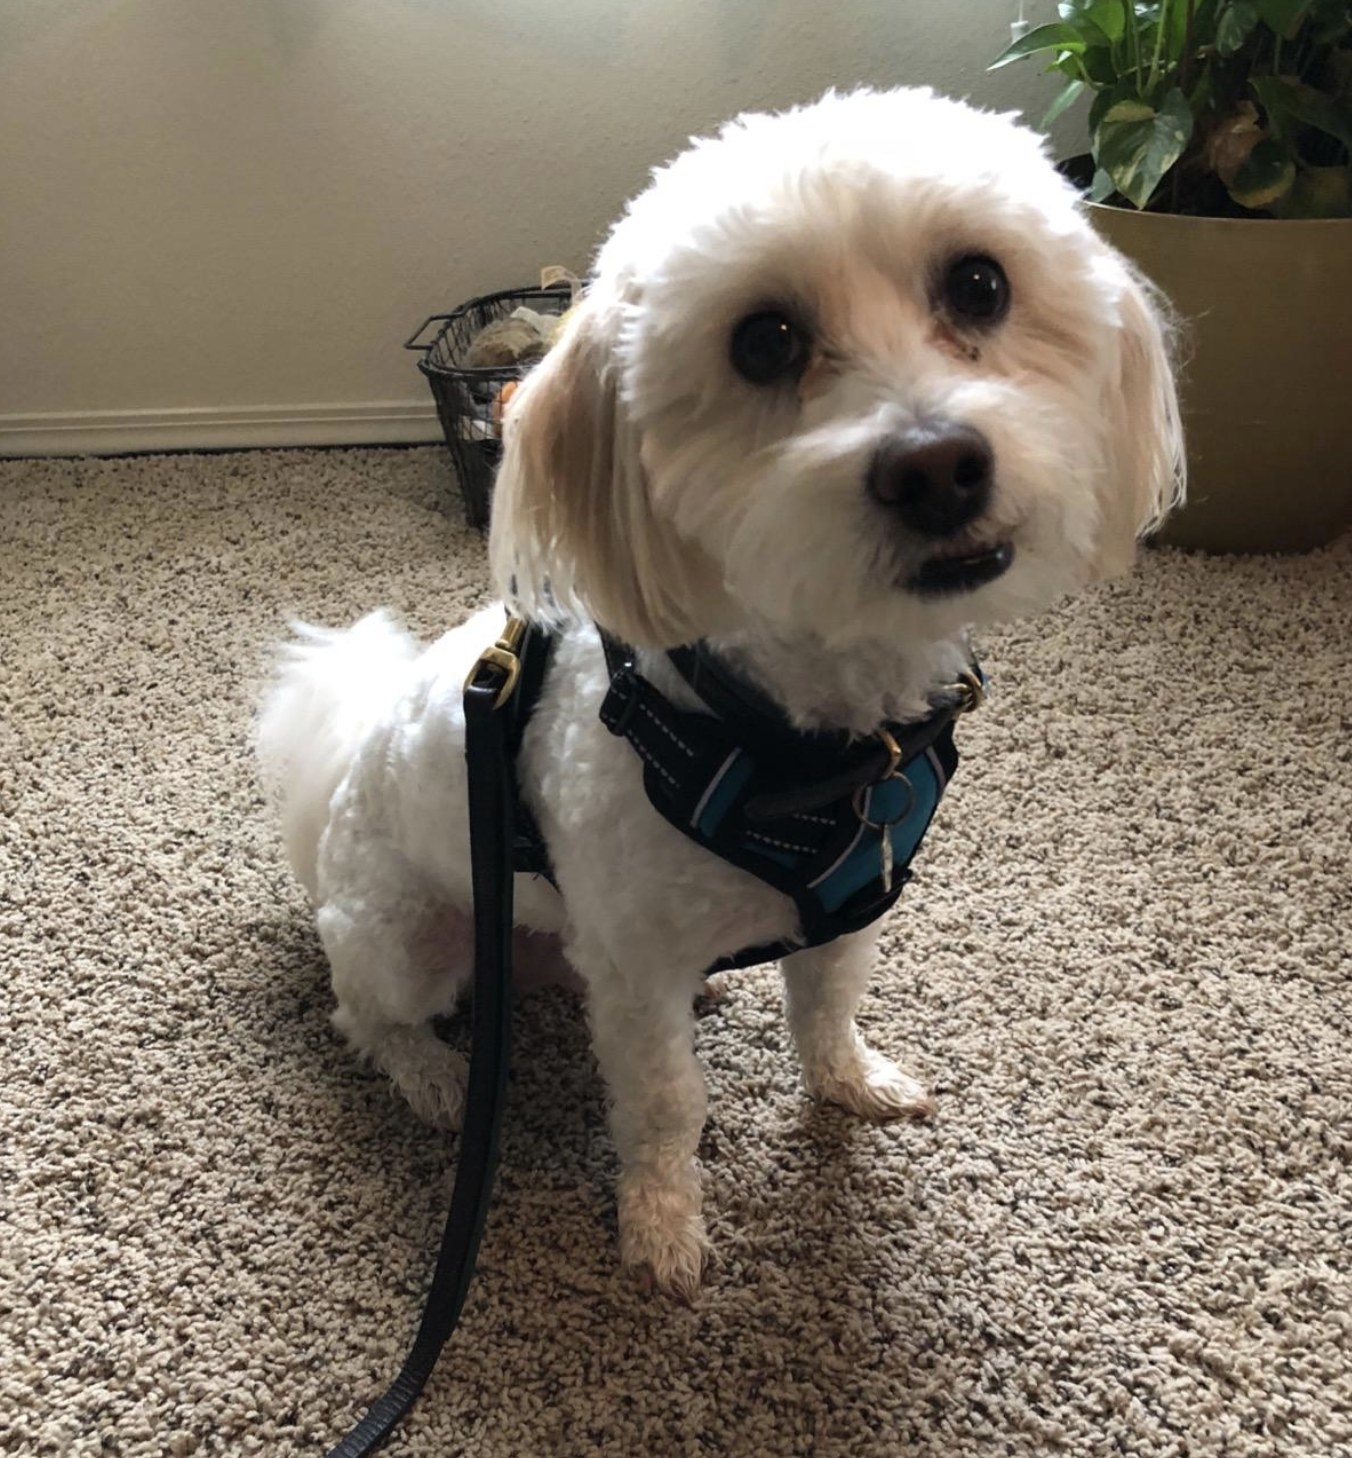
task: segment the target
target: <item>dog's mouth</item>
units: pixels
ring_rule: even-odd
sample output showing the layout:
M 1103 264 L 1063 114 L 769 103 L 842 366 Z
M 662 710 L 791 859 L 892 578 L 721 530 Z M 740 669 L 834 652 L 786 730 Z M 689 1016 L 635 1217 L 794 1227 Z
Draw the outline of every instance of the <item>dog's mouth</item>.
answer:
M 1014 547 L 1010 541 L 976 547 L 944 549 L 927 558 L 911 576 L 907 584 L 910 590 L 924 596 L 945 596 L 972 591 L 996 580 L 1008 570 L 1014 559 Z

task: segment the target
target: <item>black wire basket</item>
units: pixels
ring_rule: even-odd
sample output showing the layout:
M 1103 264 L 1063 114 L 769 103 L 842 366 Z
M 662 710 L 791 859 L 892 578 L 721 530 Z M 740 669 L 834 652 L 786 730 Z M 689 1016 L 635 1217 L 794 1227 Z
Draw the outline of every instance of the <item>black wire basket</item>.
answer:
M 460 488 L 467 520 L 475 528 L 484 528 L 489 520 L 493 483 L 501 457 L 501 422 L 504 386 L 521 379 L 534 362 L 500 367 L 468 367 L 464 362 L 476 337 L 488 324 L 508 316 L 523 305 L 542 314 L 564 314 L 573 300 L 573 289 L 567 284 L 558 287 L 510 289 L 471 299 L 450 313 L 429 316 L 404 346 L 421 354 L 417 364 L 429 383 Z M 433 325 L 440 326 L 427 344 L 420 341 Z

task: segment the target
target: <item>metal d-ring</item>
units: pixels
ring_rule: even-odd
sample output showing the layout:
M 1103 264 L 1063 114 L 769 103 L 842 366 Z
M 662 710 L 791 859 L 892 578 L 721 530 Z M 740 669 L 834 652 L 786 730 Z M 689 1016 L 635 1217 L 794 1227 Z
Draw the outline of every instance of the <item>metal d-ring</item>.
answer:
M 855 790 L 852 799 L 852 804 L 857 817 L 867 827 L 885 832 L 905 819 L 915 807 L 916 801 L 915 788 L 907 776 L 899 772 L 893 771 L 876 784 L 898 781 L 905 786 L 906 796 L 901 810 L 890 819 L 883 821 L 876 821 L 870 818 L 866 802 L 863 797 L 877 785 L 862 786 Z

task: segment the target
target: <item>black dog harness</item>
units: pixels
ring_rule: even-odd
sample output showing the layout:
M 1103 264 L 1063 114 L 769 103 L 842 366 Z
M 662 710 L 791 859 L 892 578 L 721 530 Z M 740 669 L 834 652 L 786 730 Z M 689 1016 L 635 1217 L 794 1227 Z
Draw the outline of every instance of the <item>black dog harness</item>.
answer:
M 702 645 L 670 651 L 667 659 L 710 712 L 678 708 L 637 671 L 631 650 L 603 638 L 612 683 L 599 715 L 611 732 L 626 739 L 644 761 L 644 785 L 650 802 L 665 819 L 695 842 L 792 898 L 799 914 L 801 935 L 794 940 L 743 949 L 717 963 L 714 971 L 750 966 L 854 932 L 885 914 L 911 877 L 909 868 L 959 761 L 952 730 L 957 716 L 980 702 L 985 682 L 974 666 L 918 724 L 887 723 L 866 739 L 840 732 L 795 730 L 781 709 Z
M 611 687 L 599 711 L 603 725 L 630 744 L 644 762 L 644 786 L 652 807 L 689 839 L 789 896 L 797 908 L 802 935 L 792 940 L 742 949 L 720 960 L 711 972 L 755 965 L 860 929 L 890 910 L 911 877 L 910 866 L 959 761 L 953 733 L 955 718 L 981 702 L 985 681 L 975 664 L 933 704 L 929 716 L 915 724 L 887 723 L 870 736 L 795 730 L 781 708 L 701 644 L 671 650 L 668 660 L 706 709 L 679 708 L 638 671 L 633 650 L 602 634 Z M 515 750 L 543 683 L 554 640 L 548 629 L 527 625 L 518 652 L 522 669 L 510 737 Z M 516 869 L 554 879 L 544 839 L 519 796 L 514 854 Z
M 785 943 L 747 948 L 716 963 L 716 970 L 752 965 L 856 931 L 890 909 L 910 876 L 909 867 L 958 762 L 953 721 L 982 702 L 985 680 L 975 663 L 916 724 L 888 723 L 868 737 L 795 731 L 780 708 L 701 645 L 673 650 L 667 658 L 709 712 L 679 708 L 638 672 L 633 651 L 602 635 L 611 683 L 599 715 L 609 731 L 626 740 L 644 761 L 644 787 L 655 810 L 692 840 L 791 897 L 798 909 L 801 936 Z M 539 626 L 511 618 L 498 642 L 480 655 L 465 685 L 465 705 L 475 942 L 471 1055 L 458 1167 L 435 1270 L 416 1337 L 397 1379 L 331 1452 L 328 1458 L 364 1458 L 383 1444 L 425 1385 L 466 1299 L 491 1194 L 508 1065 L 513 871 L 553 876 L 546 843 L 518 793 L 515 765 L 529 717 L 545 679 L 555 637 Z

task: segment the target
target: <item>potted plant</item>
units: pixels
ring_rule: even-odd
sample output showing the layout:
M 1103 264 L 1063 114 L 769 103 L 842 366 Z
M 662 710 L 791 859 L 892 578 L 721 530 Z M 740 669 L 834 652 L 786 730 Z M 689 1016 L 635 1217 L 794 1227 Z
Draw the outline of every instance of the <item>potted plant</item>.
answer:
M 1326 542 L 1352 523 L 1352 5 L 1345 0 L 1071 0 L 1058 6 L 1059 19 L 1020 36 L 993 64 L 998 67 L 1026 57 L 1043 57 L 1067 80 L 1043 125 L 1088 95 L 1088 153 L 1062 165 L 1088 192 L 1096 227 L 1162 288 L 1186 323 L 1183 407 L 1189 442 L 1190 500 L 1163 534 L 1177 545 L 1241 551 L 1300 550 Z

